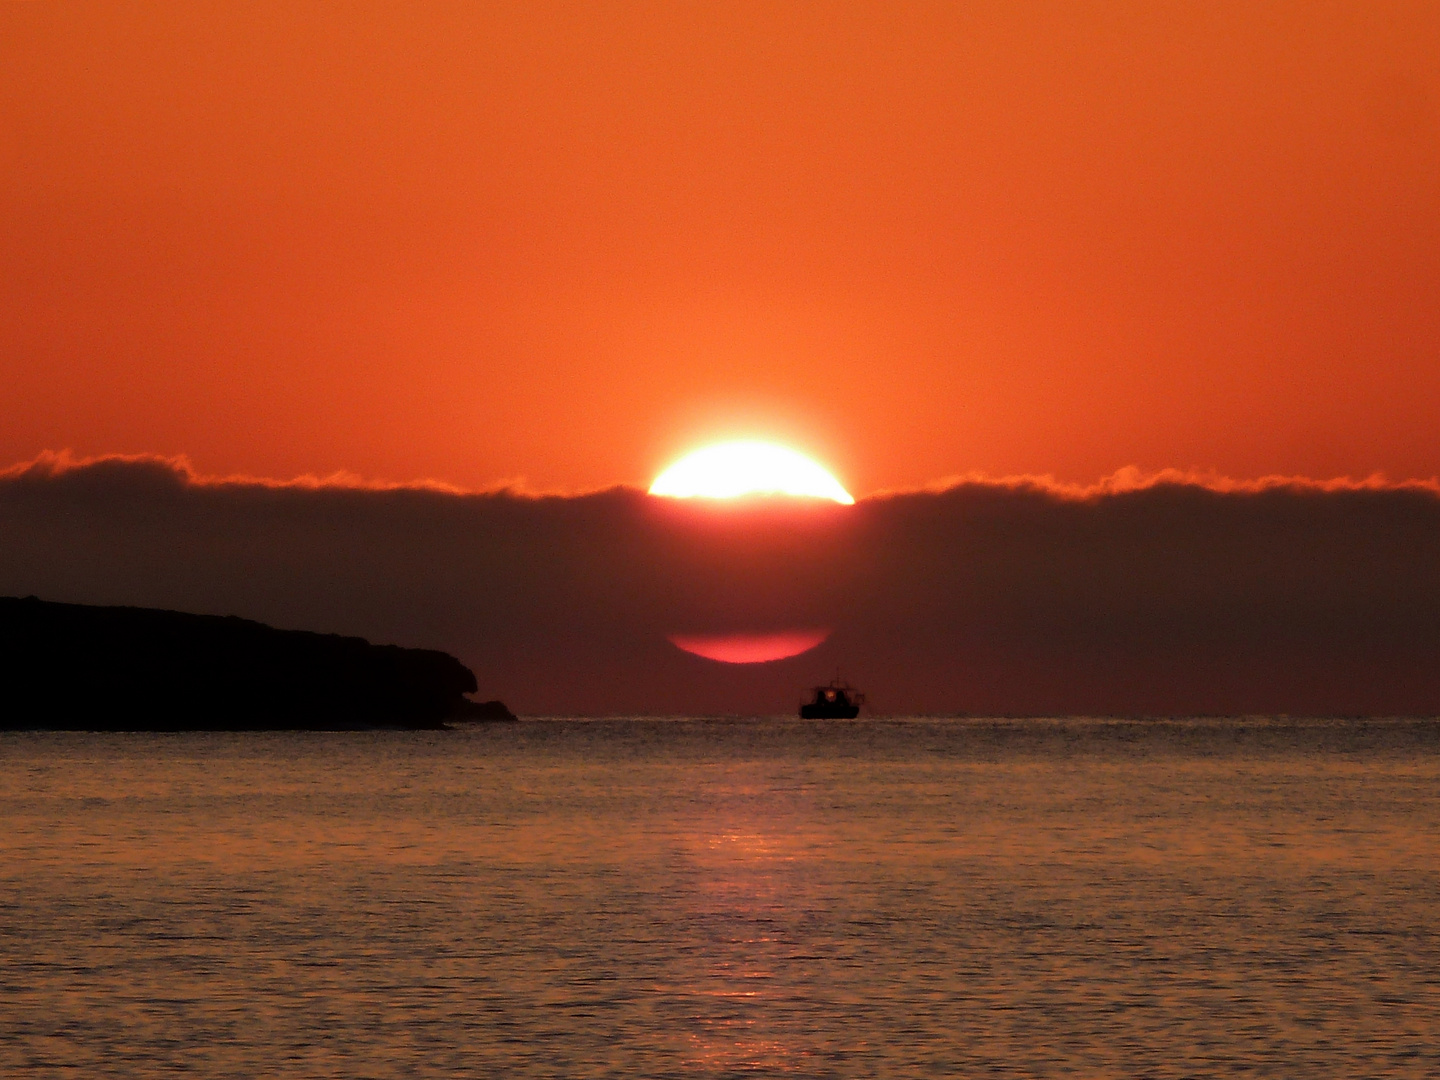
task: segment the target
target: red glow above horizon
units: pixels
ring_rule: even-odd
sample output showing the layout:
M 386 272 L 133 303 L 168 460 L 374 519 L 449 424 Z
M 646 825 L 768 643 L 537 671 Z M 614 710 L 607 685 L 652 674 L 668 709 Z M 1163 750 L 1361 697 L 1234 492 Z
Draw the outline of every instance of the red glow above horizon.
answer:
M 769 662 L 799 655 L 821 644 L 830 634 L 829 628 L 813 628 L 761 634 L 681 635 L 669 635 L 668 640 L 682 650 L 704 658 L 731 664 L 748 664 Z
M 1437 476 L 1440 313 L 1440 22 L 1434 2 L 1323 5 L 883 4 L 824 4 L 90 5 L 0 3 L 0 266 L 0 362 L 5 398 L 0 467 L 53 452 L 186 455 L 207 475 L 429 478 L 454 487 L 576 493 L 645 483 L 676 447 L 760 434 L 813 455 L 857 497 L 971 475 L 1038 475 L 1086 485 L 1125 466 L 1195 468 L 1230 477 Z

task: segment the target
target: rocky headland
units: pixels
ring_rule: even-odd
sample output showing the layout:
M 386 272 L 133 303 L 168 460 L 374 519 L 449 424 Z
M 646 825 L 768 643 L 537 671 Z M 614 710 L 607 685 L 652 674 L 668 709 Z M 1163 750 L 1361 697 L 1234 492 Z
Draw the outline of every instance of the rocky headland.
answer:
M 0 729 L 129 730 L 133 731 L 435 729 L 452 720 L 514 719 L 502 703 L 470 700 L 478 685 L 472 672 L 454 657 L 441 651 L 372 644 L 363 638 L 278 629 L 246 619 L 131 607 L 100 607 L 0 596 Z

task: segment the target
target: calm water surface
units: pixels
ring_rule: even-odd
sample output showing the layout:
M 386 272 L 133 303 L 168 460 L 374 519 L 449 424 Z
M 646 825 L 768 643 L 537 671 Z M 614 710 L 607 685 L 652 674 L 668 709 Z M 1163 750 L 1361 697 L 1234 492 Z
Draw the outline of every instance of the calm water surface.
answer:
M 423 734 L 0 735 L 0 1075 L 111 1077 L 727 1076 L 1435 1077 L 1440 1071 L 1440 726 L 1433 722 L 758 721 L 552 721 Z

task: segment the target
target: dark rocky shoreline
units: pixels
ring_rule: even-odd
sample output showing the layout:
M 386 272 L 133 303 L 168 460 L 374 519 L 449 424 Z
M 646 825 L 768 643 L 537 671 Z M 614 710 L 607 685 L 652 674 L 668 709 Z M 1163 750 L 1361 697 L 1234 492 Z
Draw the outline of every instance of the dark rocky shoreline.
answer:
M 515 719 L 501 702 L 476 702 L 467 697 L 478 689 L 472 671 L 445 652 L 372 644 L 363 638 L 278 629 L 246 619 L 132 607 L 103 607 L 0 596 L 0 730 L 202 731 L 442 729 L 447 721 Z

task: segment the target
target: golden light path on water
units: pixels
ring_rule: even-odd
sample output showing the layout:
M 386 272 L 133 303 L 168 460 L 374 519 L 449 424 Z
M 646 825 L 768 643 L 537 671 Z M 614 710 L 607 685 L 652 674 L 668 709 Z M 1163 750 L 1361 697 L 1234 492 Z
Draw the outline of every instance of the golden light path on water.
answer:
M 0 745 L 0 970 L 7 973 L 0 1076 L 376 1077 L 728 1077 L 1237 1076 L 1434 1078 L 1437 1064 L 1440 891 L 1440 750 L 1434 721 L 794 720 L 530 720 L 429 732 L 124 735 L 7 732 Z

